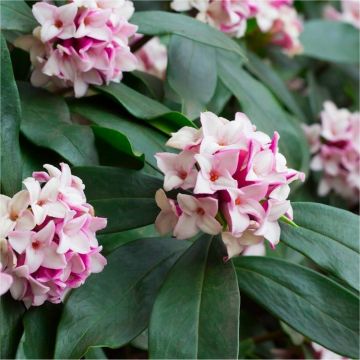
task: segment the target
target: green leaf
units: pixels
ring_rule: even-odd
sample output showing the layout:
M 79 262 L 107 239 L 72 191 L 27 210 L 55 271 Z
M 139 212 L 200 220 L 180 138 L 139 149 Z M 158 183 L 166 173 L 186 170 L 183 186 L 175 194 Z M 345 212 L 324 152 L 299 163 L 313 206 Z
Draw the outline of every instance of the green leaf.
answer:
M 239 66 L 234 66 L 233 62 L 233 58 L 226 57 L 222 54 L 218 53 L 219 74 L 224 84 L 233 93 L 240 103 L 243 111 L 258 128 L 272 137 L 273 131 L 278 131 L 281 136 L 279 146 L 281 151 L 286 158 L 290 167 L 307 172 L 309 160 L 309 154 L 308 145 L 304 134 L 299 124 L 294 121 L 284 112 L 268 89 L 260 82 L 256 80 Z
M 126 169 L 107 167 L 80 167 L 73 169 L 73 173 L 78 176 L 84 181 L 85 186 L 85 193 L 89 202 L 94 206 L 97 216 L 108 218 L 108 224 L 102 233 L 112 233 L 139 227 L 153 223 L 160 211 L 155 202 L 155 192 L 162 187 L 162 180 L 152 176 L 146 175 L 142 172 Z
M 232 94 L 227 87 L 223 84 L 219 78 L 218 77 L 217 86 L 215 92 L 212 98 L 208 104 L 207 105 L 207 110 L 208 110 L 216 114 L 220 114 L 223 109 L 232 96 Z
M 101 347 L 92 347 L 87 351 L 85 355 L 85 359 L 107 359 L 107 357 L 104 351 Z
M 188 246 L 187 241 L 179 241 L 169 238 L 152 238 L 150 239 L 141 239 L 121 247 L 109 256 L 107 265 L 102 273 L 92 275 L 82 287 L 72 292 L 65 304 L 63 315 L 59 325 L 55 354 L 56 358 L 81 358 L 91 346 L 118 347 L 128 343 L 137 336 L 147 327 L 153 303 L 166 274 L 178 257 Z
M 355 289 L 359 291 L 359 241 L 358 237 L 359 221 L 359 217 L 353 213 L 343 210 L 325 205 L 314 203 L 293 203 L 294 215 L 294 219 L 298 227 L 294 227 L 281 222 L 281 240 L 296 250 L 302 253 L 323 268 L 346 282 Z
M 73 165 L 82 165 L 97 164 L 98 160 L 94 142 L 94 135 L 89 127 L 71 123 L 69 111 L 65 101 L 60 97 L 51 94 L 43 90 L 34 88 L 25 83 L 19 83 L 19 90 L 21 102 L 23 119 L 21 125 L 21 131 L 25 136 L 28 139 L 36 145 L 48 148 L 59 154 Z
M 359 315 L 358 298 L 352 293 L 335 282 L 318 273 L 303 267 L 280 260 L 263 257 L 238 257 L 234 262 L 240 289 L 246 293 L 261 305 L 297 331 L 308 337 L 313 341 L 320 344 L 333 351 L 348 357 L 359 358 L 359 340 L 358 336 L 359 322 Z
M 140 153 L 133 149 L 131 144 L 126 136 L 120 132 L 109 128 L 94 125 L 92 128 L 95 135 L 98 138 L 109 144 L 112 148 L 117 150 L 120 154 L 119 155 L 123 154 L 130 157 L 135 159 L 140 168 L 144 165 L 144 161 L 145 157 L 144 154 Z M 115 156 L 117 154 L 112 154 Z
M 22 0 L 17 0 L 15 1 L 11 0 L 2 0 L 0 4 L 0 11 L 1 19 L 0 23 L 1 25 L 1 30 L 13 30 L 20 31 L 26 33 L 31 33 L 34 28 L 38 25 L 35 19 L 29 6 Z
M 172 89 L 182 98 L 183 112 L 191 118 L 198 118 L 200 112 L 204 110 L 206 105 L 211 99 L 215 91 L 217 80 L 217 74 L 216 53 L 214 48 L 204 45 L 192 40 L 187 39 L 173 34 L 171 38 L 168 54 L 167 80 Z
M 225 254 L 224 247 L 219 237 L 203 235 L 184 253 L 169 273 L 156 299 L 151 318 L 149 330 L 149 349 L 151 358 L 195 359 L 200 358 L 236 358 L 238 353 L 239 333 L 240 296 L 236 281 L 236 276 L 231 262 L 224 263 L 223 258 Z
M 305 55 L 322 60 L 347 63 L 359 63 L 359 30 L 349 24 L 340 21 L 318 20 L 305 22 L 303 33 L 301 33 L 300 40 L 303 45 L 304 49 L 303 55 Z
M 277 96 L 278 100 L 282 102 L 300 121 L 306 122 L 306 117 L 305 115 L 295 100 L 292 94 L 276 71 L 253 53 L 248 50 L 247 56 L 249 60 L 245 65 L 248 70 L 271 89 L 273 93 Z
M 152 99 L 147 97 L 121 83 L 118 84 L 112 83 L 107 86 L 94 86 L 97 90 L 108 95 L 123 105 L 130 114 L 142 120 L 146 120 L 151 125 L 167 134 L 177 130 L 184 126 L 189 126 L 194 127 L 195 125 L 181 113 L 174 112 L 160 103 Z
M 9 293 L 0 297 L 0 324 L 1 322 L 0 331 L 0 359 L 9 359 L 14 358 L 16 353 L 17 347 L 21 337 L 22 333 L 22 316 L 25 311 L 25 307 L 23 303 L 19 301 L 14 300 Z
M 22 162 L 21 157 L 19 141 L 19 131 L 21 119 L 21 112 L 19 96 L 14 77 L 9 52 L 4 38 L 1 34 L 1 104 L 0 127 L 0 147 L 1 151 L 0 158 L 0 193 L 11 196 L 21 189 Z
M 156 168 L 157 164 L 156 160 L 154 157 L 155 153 L 172 150 L 164 145 L 168 138 L 165 135 L 145 124 L 141 124 L 133 120 L 129 120 L 121 117 L 115 112 L 110 110 L 100 103 L 86 99 L 71 104 L 70 108 L 72 112 L 74 112 L 84 117 L 89 120 L 94 124 L 98 125 L 104 128 L 113 129 L 127 137 L 133 148 L 145 154 L 145 161 Z
M 52 304 L 47 302 L 40 307 L 33 307 L 28 310 L 23 318 L 24 328 L 24 342 L 22 343 L 23 349 L 23 353 L 26 357 L 26 359 L 48 359 L 53 358 L 54 351 L 56 330 L 60 317 L 62 309 L 62 306 L 58 304 Z
M 221 32 L 199 21 L 188 16 L 159 11 L 145 11 L 143 12 L 136 12 L 132 17 L 130 22 L 139 26 L 139 33 L 150 35 L 155 35 L 172 34 L 181 36 L 207 45 L 236 53 L 243 57 L 243 52 L 237 43 Z

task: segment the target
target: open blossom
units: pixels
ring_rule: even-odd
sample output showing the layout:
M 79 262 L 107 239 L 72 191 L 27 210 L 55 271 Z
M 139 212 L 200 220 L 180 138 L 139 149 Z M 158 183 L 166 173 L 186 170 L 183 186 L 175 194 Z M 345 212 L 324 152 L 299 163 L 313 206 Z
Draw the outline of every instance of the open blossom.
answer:
M 298 54 L 302 52 L 302 47 L 299 38 L 302 31 L 302 22 L 296 11 L 292 6 L 292 0 L 172 0 L 171 7 L 176 11 L 187 11 L 193 8 L 198 11 L 196 18 L 207 23 L 225 33 L 238 38 L 244 36 L 247 26 L 247 20 L 255 18 L 258 26 L 261 32 L 269 34 L 272 43 L 281 47 L 286 54 L 290 56 Z
M 328 101 L 324 103 L 324 109 L 321 113 L 321 124 L 314 124 L 310 126 L 304 126 L 304 130 L 307 136 L 313 156 L 310 166 L 313 171 L 322 171 L 322 177 L 319 185 L 318 192 L 320 196 L 324 196 L 333 191 L 352 202 L 356 202 L 359 196 L 360 188 L 360 113 L 356 112 L 352 113 L 346 109 L 338 109 L 332 102 Z
M 330 20 L 347 22 L 360 29 L 360 4 L 359 0 L 341 0 L 341 12 L 340 12 L 330 5 L 327 5 L 324 10 L 324 17 Z
M 267 240 L 273 248 L 280 241 L 280 227 L 278 221 L 282 216 L 292 219 L 292 207 L 287 198 L 290 191 L 289 184 L 297 179 L 304 180 L 304 174 L 287 167 L 285 158 L 278 150 L 279 135 L 275 132 L 272 139 L 256 129 L 244 113 L 237 113 L 233 121 L 218 117 L 210 112 L 203 112 L 200 117 L 202 129 L 182 128 L 170 138 L 167 144 L 182 151 L 178 154 L 166 153 L 156 153 L 158 166 L 165 176 L 164 187 L 167 192 L 176 189 L 183 190 L 187 193 L 178 193 L 176 199 L 168 198 L 161 188 L 156 195 L 156 201 L 161 210 L 156 220 L 155 226 L 161 234 L 172 233 L 177 239 L 186 239 L 194 236 L 200 231 L 214 235 L 221 234 L 228 253 L 228 258 L 244 253 L 264 254 L 263 241 Z
M 90 274 L 100 272 L 106 264 L 106 260 L 100 253 L 102 247 L 97 244 L 96 232 L 106 227 L 106 219 L 94 216 L 94 211 L 91 205 L 87 203 L 84 191 L 84 185 L 80 179 L 72 174 L 68 165 L 61 163 L 61 170 L 49 164 L 43 165 L 47 171 L 34 172 L 33 176 L 24 180 L 25 189 L 14 195 L 12 199 L 1 194 L 0 199 L 1 220 L 0 231 L 0 293 L 2 294 L 9 290 L 14 299 L 22 300 L 27 307 L 42 305 L 46 300 L 55 303 L 61 302 L 67 292 L 71 289 L 81 286 Z
M 34 86 L 47 86 L 55 88 L 62 88 L 73 87 L 76 98 L 85 95 L 90 84 L 96 85 L 107 84 L 112 81 L 119 82 L 122 78 L 123 71 L 133 71 L 137 65 L 137 59 L 131 52 L 128 44 L 131 37 L 136 33 L 137 27 L 127 22 L 134 10 L 131 2 L 126 0 L 113 1 L 95 0 L 75 0 L 65 5 L 57 6 L 44 2 L 36 2 L 32 8 L 33 14 L 40 25 L 33 30 L 33 34 L 20 37 L 15 41 L 15 45 L 29 52 L 33 70 L 31 81 Z

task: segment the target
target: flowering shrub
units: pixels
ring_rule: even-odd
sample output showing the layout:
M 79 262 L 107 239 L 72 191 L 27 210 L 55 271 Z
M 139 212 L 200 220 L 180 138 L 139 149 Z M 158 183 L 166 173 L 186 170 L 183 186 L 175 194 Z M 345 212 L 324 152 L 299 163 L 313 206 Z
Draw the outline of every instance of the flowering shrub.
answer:
M 182 128 L 168 140 L 167 145 L 182 150 L 180 154 L 160 153 L 156 155 L 158 166 L 164 174 L 164 187 L 167 192 L 177 188 L 185 190 L 192 189 L 194 196 L 187 194 L 177 194 L 177 201 L 168 200 L 162 190 L 158 190 L 156 199 L 161 211 L 155 222 L 158 231 L 163 235 L 171 231 L 177 239 L 186 239 L 196 235 L 200 230 L 209 234 L 216 235 L 222 232 L 222 238 L 226 246 L 229 258 L 239 254 L 248 246 L 262 242 L 265 236 L 273 248 L 280 241 L 280 227 L 277 220 L 283 216 L 292 219 L 292 208 L 287 198 L 290 191 L 289 183 L 300 178 L 304 181 L 304 174 L 287 168 L 285 158 L 278 150 L 279 134 L 275 132 L 272 140 L 263 132 L 257 131 L 245 114 L 237 113 L 233 121 L 229 121 L 210 112 L 204 112 L 200 117 L 202 128 L 198 130 L 188 127 Z
M 133 1 L 127 0 L 18 0 L 1 2 L 0 211 L 0 358 L 36 359 L 149 358 L 160 359 L 246 359 L 359 358 L 359 160 L 359 23 L 358 1 L 216 0 Z

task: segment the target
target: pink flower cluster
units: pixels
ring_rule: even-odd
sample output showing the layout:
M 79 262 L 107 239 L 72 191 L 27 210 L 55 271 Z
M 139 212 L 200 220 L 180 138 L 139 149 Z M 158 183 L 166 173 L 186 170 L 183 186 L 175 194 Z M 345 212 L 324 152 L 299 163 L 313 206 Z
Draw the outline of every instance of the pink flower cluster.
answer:
M 319 184 L 318 192 L 320 196 L 325 196 L 332 190 L 343 197 L 353 202 L 358 201 L 360 189 L 360 112 L 351 113 L 346 109 L 338 109 L 332 102 L 328 101 L 324 103 L 324 109 L 321 113 L 321 124 L 314 124 L 310 126 L 303 126 L 310 145 L 310 151 L 314 156 L 310 165 L 311 169 L 315 171 L 323 171 L 322 178 Z
M 138 60 L 138 64 L 137 69 L 155 76 L 161 79 L 165 79 L 168 58 L 167 53 L 167 49 L 165 45 L 163 45 L 158 37 L 154 37 L 139 49 L 135 54 Z
M 283 48 L 283 51 L 290 56 L 301 53 L 302 49 L 299 39 L 300 34 L 302 30 L 302 23 L 296 11 L 292 6 L 292 0 L 172 0 L 171 7 L 176 11 L 186 11 L 194 8 L 198 11 L 197 18 L 205 22 L 234 37 L 241 37 L 245 34 L 248 20 L 255 17 L 260 31 L 271 34 L 271 42 Z
M 60 303 L 67 292 L 72 288 L 76 288 L 83 284 L 91 273 L 101 272 L 106 264 L 106 260 L 100 253 L 102 247 L 98 245 L 95 232 L 106 227 L 107 219 L 94 216 L 94 211 L 91 205 L 87 203 L 84 192 L 84 186 L 80 178 L 72 175 L 68 164 L 61 163 L 61 170 L 51 165 L 43 165 L 47 171 L 34 172 L 32 176 L 23 181 L 26 189 L 19 192 L 11 198 L 0 194 L 0 296 L 9 290 L 13 298 L 24 302 L 27 307 L 41 305 L 47 300 L 53 303 Z
M 275 132 L 272 139 L 263 132 L 257 131 L 245 114 L 236 112 L 235 120 L 229 121 L 210 112 L 201 113 L 202 128 L 198 130 L 190 127 L 185 127 L 174 133 L 166 145 L 182 150 L 179 154 L 169 153 L 156 153 L 158 167 L 164 174 L 164 190 L 182 189 L 187 192 L 177 194 L 176 200 L 168 199 L 162 188 L 156 193 L 156 201 L 161 210 L 154 225 L 161 234 L 172 232 L 177 239 L 191 238 L 200 231 L 213 235 L 222 233 L 222 238 L 226 246 L 229 258 L 239 254 L 249 246 L 263 242 L 265 237 L 273 247 L 279 242 L 280 234 L 279 218 L 285 216 L 292 220 L 292 210 L 290 202 L 287 198 L 290 192 L 289 183 L 297 179 L 304 180 L 304 175 L 287 167 L 285 158 L 278 150 L 279 135 Z
M 341 12 L 337 11 L 333 6 L 329 5 L 325 6 L 324 14 L 325 18 L 330 20 L 347 22 L 360 29 L 360 0 L 341 0 Z
M 20 37 L 15 41 L 15 45 L 29 52 L 32 64 L 34 69 L 30 80 L 34 86 L 44 86 L 49 85 L 55 88 L 73 87 L 76 97 L 84 96 L 90 84 L 98 85 L 121 81 L 123 71 L 133 71 L 137 65 L 137 59 L 131 52 L 128 44 L 129 40 L 135 33 L 138 27 L 128 22 L 134 10 L 132 2 L 125 0 L 75 0 L 68 4 L 58 7 L 45 2 L 35 3 L 32 8 L 33 14 L 40 26 L 34 29 L 33 34 Z

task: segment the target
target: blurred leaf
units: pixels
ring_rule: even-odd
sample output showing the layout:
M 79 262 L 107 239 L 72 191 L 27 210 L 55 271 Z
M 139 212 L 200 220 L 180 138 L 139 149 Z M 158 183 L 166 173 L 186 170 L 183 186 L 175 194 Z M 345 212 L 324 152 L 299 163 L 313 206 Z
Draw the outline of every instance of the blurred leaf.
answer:
M 295 227 L 281 222 L 281 240 L 291 247 L 307 256 L 321 267 L 326 270 L 342 279 L 355 289 L 359 291 L 359 217 L 350 212 L 324 205 L 315 203 L 293 203 L 294 213 L 294 220 L 299 227 Z
M 52 304 L 47 302 L 40 307 L 33 307 L 28 310 L 23 318 L 24 330 L 24 340 L 22 344 L 23 349 L 23 353 L 27 359 L 48 359 L 53 358 L 55 342 L 56 331 L 62 310 L 62 306 L 58 304 Z
M 176 131 L 183 126 L 189 126 L 194 127 L 194 124 L 182 114 L 172 111 L 160 103 L 152 99 L 145 96 L 121 83 L 118 84 L 112 83 L 107 86 L 95 86 L 96 89 L 107 94 L 124 106 L 129 113 L 142 120 L 146 120 L 151 125 L 169 135 L 172 131 Z
M 25 311 L 25 307 L 23 303 L 19 301 L 14 300 L 9 293 L 0 297 L 0 324 L 1 322 L 0 331 L 0 359 L 10 359 L 15 357 L 16 352 L 18 344 L 22 335 L 22 317 Z
M 313 341 L 335 352 L 345 356 L 355 358 L 359 358 L 359 340 L 358 336 L 359 322 L 359 299 L 346 289 L 326 277 L 306 268 L 280 260 L 263 257 L 238 257 L 234 262 L 240 289 L 246 293 L 261 305 L 297 331 L 308 337 Z
M 253 53 L 249 51 L 247 54 L 249 61 L 245 64 L 246 68 L 262 82 L 267 85 L 282 103 L 301 121 L 306 122 L 306 118 L 304 114 L 292 95 L 292 94 L 278 74 L 274 71 L 272 67 L 267 64 Z
M 84 357 L 86 358 L 84 359 L 107 359 L 107 357 L 104 351 L 101 347 L 91 347 L 86 353 Z
M 207 105 L 207 110 L 208 110 L 216 114 L 220 114 L 223 109 L 232 96 L 232 94 L 229 90 L 222 82 L 219 78 L 218 78 L 216 87 L 215 92 L 212 98 L 208 104 Z
M 313 20 L 311 21 L 305 22 L 303 32 L 301 33 L 300 40 L 304 47 L 304 51 L 303 55 L 305 55 L 319 59 L 328 61 L 350 63 L 359 63 L 359 30 L 349 24 L 340 21 L 318 20 Z
M 224 247 L 219 237 L 215 237 L 205 234 L 198 239 L 181 257 L 169 273 L 156 299 L 151 318 L 149 330 L 149 348 L 151 358 L 195 359 L 200 358 L 236 358 L 238 353 L 240 296 L 236 281 L 236 276 L 231 262 L 224 263 L 223 258 L 225 254 Z
M 127 137 L 134 149 L 145 154 L 145 161 L 157 169 L 157 163 L 154 157 L 155 153 L 165 151 L 170 151 L 172 150 L 164 145 L 168 138 L 165 135 L 145 124 L 143 125 L 133 120 L 126 119 L 120 116 L 115 112 L 110 110 L 105 105 L 101 105 L 101 103 L 86 99 L 72 103 L 70 106 L 71 111 L 76 113 L 88 119 L 93 123 L 102 127 L 115 130 Z
M 313 123 L 320 117 L 320 113 L 323 109 L 323 105 L 326 100 L 330 100 L 330 94 L 326 88 L 320 86 L 314 76 L 313 72 L 309 71 L 307 75 L 308 87 L 308 97 L 313 118 L 307 122 Z
M 131 341 L 131 346 L 133 346 L 139 349 L 146 351 L 148 350 L 148 339 L 149 341 L 148 334 L 148 329 L 145 329 L 141 334 Z
M 183 110 L 182 112 L 191 118 L 198 118 L 200 112 L 204 110 L 206 105 L 211 99 L 215 91 L 217 80 L 217 69 L 215 49 L 192 40 L 175 35 L 174 34 L 171 38 L 168 54 L 167 80 L 172 89 L 181 97 Z
M 294 121 L 284 112 L 268 89 L 260 82 L 256 80 L 239 66 L 234 66 L 232 58 L 218 54 L 219 75 L 225 86 L 233 93 L 240 103 L 243 111 L 259 129 L 272 136 L 274 131 L 278 131 L 281 136 L 279 144 L 280 150 L 286 158 L 290 167 L 307 172 L 309 160 L 309 154 L 308 145 L 303 132 L 298 123 Z
M 1 30 L 15 30 L 20 31 L 26 33 L 31 33 L 32 31 L 38 24 L 35 19 L 29 6 L 22 0 L 2 0 L 0 5 L 1 7 L 0 11 L 1 19 L 0 23 L 1 25 Z
M 138 32 L 147 35 L 155 35 L 172 34 L 181 36 L 207 45 L 236 53 L 243 56 L 243 52 L 236 42 L 223 33 L 199 21 L 188 16 L 160 11 L 145 11 L 143 12 L 136 12 L 132 17 L 130 22 L 139 26 Z
M 92 275 L 82 287 L 72 292 L 65 304 L 63 315 L 59 324 L 55 354 L 55 358 L 81 358 L 91 346 L 118 347 L 128 343 L 137 336 L 147 327 L 154 300 L 161 285 L 168 271 L 177 259 L 188 246 L 187 241 L 179 241 L 169 238 L 152 238 L 150 239 L 141 239 L 121 247 L 108 257 L 108 264 L 102 273 Z
M 71 123 L 68 107 L 63 99 L 40 89 L 34 88 L 25 83 L 19 83 L 18 86 L 20 95 L 22 110 L 22 115 L 21 132 L 32 142 L 36 145 L 48 148 L 56 152 L 73 165 L 82 165 L 97 164 L 98 160 L 94 142 L 94 136 L 90 127 Z
M 138 171 L 126 169 L 107 167 L 79 167 L 73 169 L 73 173 L 78 176 L 84 181 L 85 186 L 85 193 L 89 202 L 94 206 L 97 216 L 106 217 L 109 223 L 102 233 L 112 233 L 139 227 L 153 223 L 159 211 L 155 201 L 155 191 L 162 187 L 162 180 L 152 176 L 146 175 Z
M 162 80 L 157 77 L 147 73 L 141 71 L 135 70 L 136 71 L 129 72 L 124 83 L 131 87 L 136 89 L 139 87 L 145 89 L 146 91 L 137 90 L 142 93 L 147 91 L 150 96 L 160 102 L 164 95 L 164 84 Z M 144 86 L 140 86 L 141 83 Z
M 22 162 L 21 158 L 19 142 L 19 131 L 21 119 L 21 112 L 19 96 L 14 77 L 8 49 L 4 38 L 1 34 L 1 105 L 0 128 L 0 193 L 11 196 L 21 189 Z
M 243 359 L 249 355 L 253 354 L 255 349 L 255 345 L 253 340 L 251 339 L 247 339 L 240 342 L 239 345 L 238 359 Z

